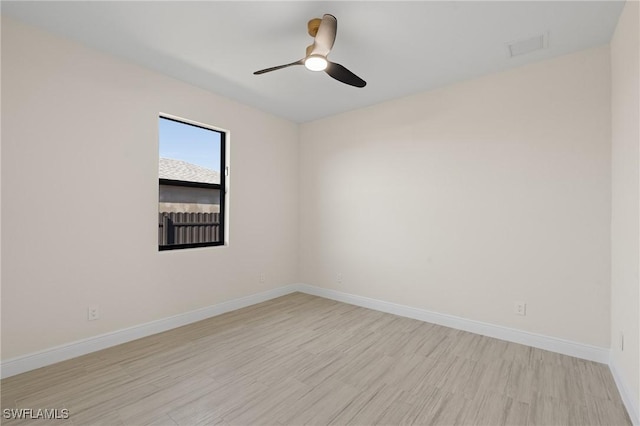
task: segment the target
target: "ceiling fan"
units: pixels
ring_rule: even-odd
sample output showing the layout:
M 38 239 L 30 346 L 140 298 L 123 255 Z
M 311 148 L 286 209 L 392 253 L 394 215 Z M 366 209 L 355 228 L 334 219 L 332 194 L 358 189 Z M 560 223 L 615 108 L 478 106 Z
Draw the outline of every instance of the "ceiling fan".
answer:
M 326 59 L 331 50 L 335 40 L 337 28 L 337 20 L 333 15 L 325 14 L 322 19 L 318 18 L 313 19 L 308 22 L 308 32 L 311 37 L 314 37 L 314 42 L 306 48 L 306 55 L 303 59 L 287 64 L 264 69 L 254 72 L 254 76 L 296 65 L 305 65 L 306 68 L 312 71 L 324 71 L 333 78 L 343 83 L 357 87 L 364 87 L 366 82 L 343 66 Z

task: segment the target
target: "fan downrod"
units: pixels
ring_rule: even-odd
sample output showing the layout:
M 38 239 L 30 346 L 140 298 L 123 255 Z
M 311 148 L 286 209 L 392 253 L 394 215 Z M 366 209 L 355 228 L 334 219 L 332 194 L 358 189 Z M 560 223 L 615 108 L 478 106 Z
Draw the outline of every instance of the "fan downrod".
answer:
M 309 20 L 307 25 L 308 29 L 308 33 L 311 37 L 315 38 L 316 36 L 322 20 L 321 18 L 316 18 Z

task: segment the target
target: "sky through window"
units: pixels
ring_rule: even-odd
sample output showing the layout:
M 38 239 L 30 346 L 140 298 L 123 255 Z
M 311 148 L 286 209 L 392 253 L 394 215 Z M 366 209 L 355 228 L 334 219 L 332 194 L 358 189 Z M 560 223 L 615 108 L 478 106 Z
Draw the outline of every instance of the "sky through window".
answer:
M 161 158 L 167 158 L 185 161 L 194 164 L 216 171 L 220 172 L 220 143 L 221 135 L 219 132 L 194 126 L 161 117 L 159 119 L 159 153 Z

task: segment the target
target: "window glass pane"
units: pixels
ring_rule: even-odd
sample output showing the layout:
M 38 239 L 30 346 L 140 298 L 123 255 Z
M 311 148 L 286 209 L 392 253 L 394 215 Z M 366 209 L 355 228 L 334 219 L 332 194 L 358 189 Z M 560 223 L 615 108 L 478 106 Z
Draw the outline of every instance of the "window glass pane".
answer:
M 167 118 L 159 117 L 159 200 L 158 211 L 159 245 L 160 249 L 173 248 L 181 248 L 185 245 L 193 246 L 223 244 L 223 198 L 222 184 L 225 179 L 222 175 L 224 155 L 223 149 L 224 133 Z
M 159 123 L 160 178 L 209 183 L 220 183 L 220 153 L 221 133 L 213 130 L 207 129 L 161 117 Z

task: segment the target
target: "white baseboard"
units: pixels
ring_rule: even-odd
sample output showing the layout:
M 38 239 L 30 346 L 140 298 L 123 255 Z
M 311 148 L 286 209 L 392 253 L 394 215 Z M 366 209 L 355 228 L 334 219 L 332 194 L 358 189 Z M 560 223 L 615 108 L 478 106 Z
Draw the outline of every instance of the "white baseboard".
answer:
M 608 364 L 610 352 L 608 348 L 603 348 L 566 340 L 537 334 L 524 331 L 435 312 L 351 294 L 338 291 L 304 284 L 299 284 L 298 290 L 305 293 L 384 312 L 445 326 L 507 341 L 521 344 L 601 363 Z
M 609 349 L 542 335 L 440 313 L 370 298 L 305 284 L 298 284 L 297 290 L 304 293 L 384 312 L 440 325 L 542 349 L 608 365 L 614 378 L 615 382 L 633 425 L 640 426 L 640 412 L 639 401 L 630 391 L 610 356 Z
M 294 284 L 251 295 L 158 320 L 61 345 L 37 352 L 2 361 L 0 365 L 0 377 L 4 378 L 73 358 L 103 349 L 162 332 L 245 307 L 298 291 L 298 285 Z
M 4 378 L 120 344 L 165 331 L 281 296 L 297 291 L 397 315 L 437 324 L 478 334 L 535 347 L 588 360 L 604 363 L 609 363 L 609 350 L 607 349 L 481 322 L 393 303 L 303 284 L 294 284 L 263 292 L 147 323 L 84 339 L 4 361 L 0 365 L 0 377 Z
M 463 318 L 328 289 L 304 284 L 292 284 L 177 315 L 77 341 L 0 362 L 0 378 L 8 377 L 100 350 L 165 331 L 285 295 L 296 291 L 367 308 L 470 332 L 568 355 L 609 365 L 623 401 L 634 425 L 640 426 L 638 401 L 633 398 L 610 356 L 609 349 L 584 344 Z
M 633 425 L 640 426 L 640 407 L 638 406 L 639 402 L 637 397 L 634 398 L 618 369 L 615 362 L 612 357 L 610 361 L 609 366 L 622 399 L 633 424 Z

